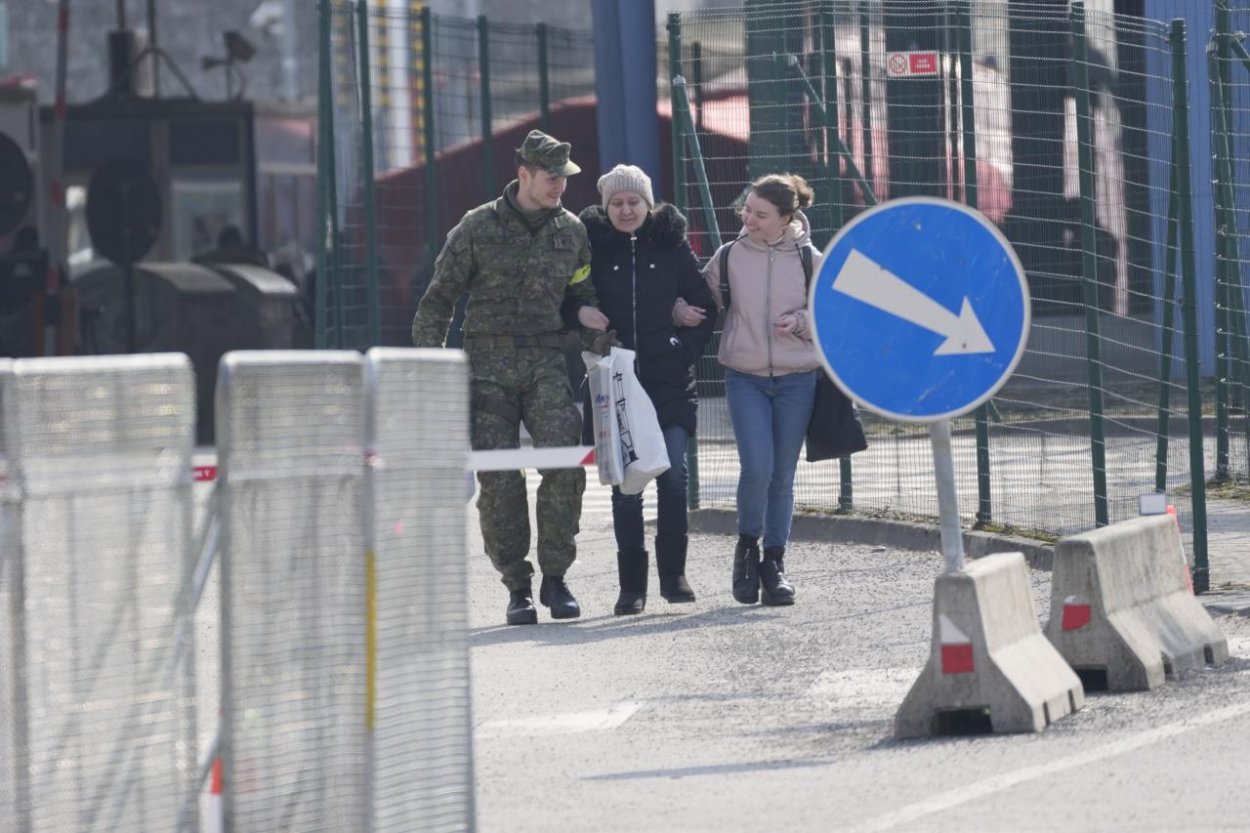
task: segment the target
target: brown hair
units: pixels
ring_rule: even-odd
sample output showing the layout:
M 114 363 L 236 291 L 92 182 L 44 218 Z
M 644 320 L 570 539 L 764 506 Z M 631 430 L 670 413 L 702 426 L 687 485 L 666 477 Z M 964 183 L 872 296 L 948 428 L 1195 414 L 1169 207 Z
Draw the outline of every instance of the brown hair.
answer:
M 751 184 L 751 192 L 775 206 L 782 217 L 791 216 L 797 211 L 812 204 L 814 200 L 814 191 L 804 178 L 796 174 L 785 173 L 764 175 Z

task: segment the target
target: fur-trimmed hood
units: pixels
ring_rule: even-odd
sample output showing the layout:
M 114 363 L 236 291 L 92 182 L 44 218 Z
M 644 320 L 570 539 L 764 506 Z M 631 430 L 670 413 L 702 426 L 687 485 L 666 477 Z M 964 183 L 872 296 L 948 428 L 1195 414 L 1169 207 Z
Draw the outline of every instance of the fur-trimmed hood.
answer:
M 688 224 L 684 215 L 671 204 L 659 203 L 650 213 L 648 218 L 636 233 L 637 238 L 650 240 L 659 250 L 672 250 L 678 248 L 686 241 Z M 592 205 L 584 209 L 579 216 L 587 231 L 592 249 L 597 245 L 613 245 L 617 242 L 627 240 L 628 236 L 613 227 L 605 209 L 598 205 Z

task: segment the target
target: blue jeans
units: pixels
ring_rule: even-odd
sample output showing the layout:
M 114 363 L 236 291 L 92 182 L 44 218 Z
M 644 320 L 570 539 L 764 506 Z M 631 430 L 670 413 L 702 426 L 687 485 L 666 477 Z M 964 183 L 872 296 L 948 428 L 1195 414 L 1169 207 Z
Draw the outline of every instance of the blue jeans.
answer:
M 671 467 L 656 478 L 657 500 L 657 546 L 663 546 L 667 543 L 684 551 L 688 529 L 687 508 L 687 470 L 685 460 L 687 437 L 686 429 L 678 424 L 662 430 Z M 635 551 L 645 549 L 645 532 L 643 518 L 643 494 L 627 495 L 614 486 L 612 496 L 614 530 L 618 548 L 622 551 Z
M 744 373 L 725 368 L 726 399 L 738 449 L 741 470 L 737 488 L 737 519 L 739 535 L 763 538 L 763 547 L 783 547 L 788 542 L 793 512 L 794 480 L 798 462 L 814 402 L 816 370 L 771 377 Z

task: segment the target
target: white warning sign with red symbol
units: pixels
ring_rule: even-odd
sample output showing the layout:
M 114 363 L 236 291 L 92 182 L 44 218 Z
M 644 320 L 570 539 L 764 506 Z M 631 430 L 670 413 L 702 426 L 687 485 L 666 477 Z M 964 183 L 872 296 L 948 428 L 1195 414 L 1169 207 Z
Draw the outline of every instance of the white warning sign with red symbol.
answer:
M 972 643 L 970 637 L 949 618 L 943 614 L 939 614 L 939 631 L 941 672 L 946 675 L 971 673 L 975 671 L 975 664 Z
M 1092 616 L 1092 609 L 1088 599 L 1073 595 L 1065 597 L 1062 612 L 1062 620 L 1061 624 L 1063 631 L 1079 630 L 1090 623 Z
M 901 52 L 887 52 L 886 57 L 886 67 L 888 77 L 896 78 L 901 77 L 917 77 L 936 76 L 940 74 L 939 52 L 934 51 L 905 51 Z

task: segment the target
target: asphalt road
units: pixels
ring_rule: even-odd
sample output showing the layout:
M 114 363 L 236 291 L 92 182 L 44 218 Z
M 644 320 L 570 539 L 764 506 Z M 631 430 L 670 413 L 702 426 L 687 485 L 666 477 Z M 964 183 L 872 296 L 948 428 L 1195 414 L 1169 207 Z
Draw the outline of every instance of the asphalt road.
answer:
M 799 592 L 792 608 L 743 607 L 729 593 L 731 539 L 697 535 L 692 541 L 688 575 L 700 598 L 696 605 L 670 606 L 653 591 L 642 617 L 615 618 L 615 549 L 604 491 L 595 485 L 588 493 L 578 562 L 568 580 L 583 603 L 583 619 L 553 624 L 542 610 L 538 627 L 503 627 L 506 593 L 480 548 L 475 509 L 470 505 L 470 601 L 478 823 L 481 831 L 901 831 L 1250 830 L 1250 791 L 1245 788 L 1250 731 L 1250 617 L 1219 617 L 1235 657 L 1226 666 L 1191 673 L 1151 693 L 1089 694 L 1085 709 L 1038 734 L 893 741 L 892 716 L 928 655 L 933 581 L 943 565 L 940 556 L 832 543 L 794 545 L 786 559 Z M 1030 575 L 1038 614 L 1048 611 L 1049 573 Z

